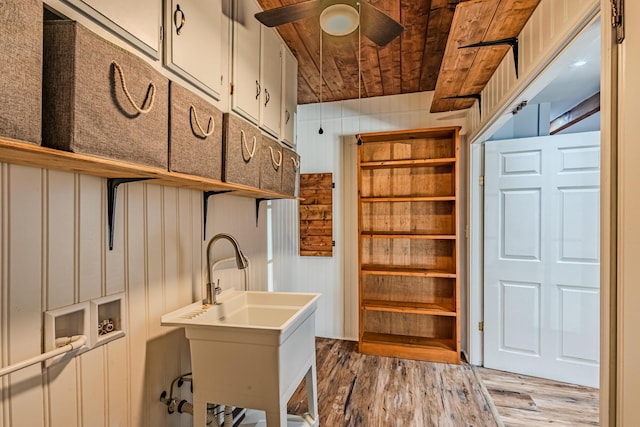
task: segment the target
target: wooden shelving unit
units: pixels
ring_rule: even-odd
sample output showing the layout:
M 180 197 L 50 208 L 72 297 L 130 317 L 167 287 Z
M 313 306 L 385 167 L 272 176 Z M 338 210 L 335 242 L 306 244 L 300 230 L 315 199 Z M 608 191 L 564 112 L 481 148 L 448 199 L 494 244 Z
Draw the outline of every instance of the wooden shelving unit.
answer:
M 458 159 L 460 127 L 444 128 L 362 134 L 358 136 L 359 278 L 359 350 L 365 353 L 453 363 L 460 363 L 460 318 L 458 253 L 459 249 Z
M 217 180 L 179 173 L 132 163 L 93 156 L 68 152 L 44 147 L 29 143 L 0 137 L 0 162 L 67 171 L 80 173 L 107 178 L 144 178 L 155 184 L 187 188 L 204 191 L 231 192 L 236 195 L 257 199 L 284 198 L 293 198 L 293 196 L 247 186 L 222 182 Z

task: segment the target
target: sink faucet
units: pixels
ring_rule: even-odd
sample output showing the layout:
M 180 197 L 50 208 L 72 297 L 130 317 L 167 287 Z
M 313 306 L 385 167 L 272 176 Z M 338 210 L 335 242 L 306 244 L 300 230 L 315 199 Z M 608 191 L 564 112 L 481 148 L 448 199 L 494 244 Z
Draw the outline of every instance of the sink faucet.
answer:
M 213 284 L 211 280 L 211 260 L 210 255 L 211 249 L 215 242 L 221 239 L 228 240 L 233 246 L 235 252 L 236 264 L 238 269 L 246 269 L 248 265 L 248 261 L 242 252 L 236 239 L 230 235 L 225 233 L 215 234 L 209 242 L 206 249 L 207 259 L 207 273 L 206 296 L 206 304 L 220 305 L 217 301 L 217 295 L 222 291 L 218 284 L 212 290 Z

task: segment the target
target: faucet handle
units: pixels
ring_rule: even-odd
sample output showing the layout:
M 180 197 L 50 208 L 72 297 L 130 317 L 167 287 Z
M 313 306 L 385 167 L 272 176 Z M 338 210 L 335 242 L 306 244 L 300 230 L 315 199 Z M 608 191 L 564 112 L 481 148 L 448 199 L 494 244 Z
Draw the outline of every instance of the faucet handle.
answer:
M 220 279 L 217 279 L 217 282 L 214 288 L 216 295 L 220 294 L 222 292 L 222 288 L 219 285 Z

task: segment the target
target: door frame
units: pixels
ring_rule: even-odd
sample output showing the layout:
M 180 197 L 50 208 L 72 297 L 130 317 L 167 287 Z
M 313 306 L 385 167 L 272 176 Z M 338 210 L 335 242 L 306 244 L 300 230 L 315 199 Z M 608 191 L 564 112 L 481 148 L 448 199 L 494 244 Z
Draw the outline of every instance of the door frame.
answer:
M 617 101 L 617 55 L 610 25 L 611 5 L 610 0 L 600 0 L 600 7 L 584 18 L 576 28 L 562 40 L 531 81 L 526 82 L 510 96 L 469 140 L 469 157 L 470 161 L 468 202 L 469 210 L 469 237 L 467 248 L 469 254 L 468 323 L 468 361 L 474 365 L 483 365 L 483 335 L 478 325 L 483 320 L 483 262 L 483 218 L 484 205 L 482 179 L 484 175 L 484 141 L 508 121 L 512 107 L 520 100 L 529 99 L 547 84 L 549 74 L 559 65 L 558 56 L 585 29 L 601 17 L 601 181 L 600 279 L 601 285 L 600 302 L 600 425 L 605 426 L 616 426 L 617 398 L 616 394 L 617 304 L 616 298 L 617 228 L 617 111 L 614 107 Z
M 558 57 L 583 31 L 598 20 L 600 15 L 599 10 L 595 10 L 593 14 L 586 17 L 579 25 L 562 43 L 554 52 L 555 54 L 530 82 L 518 90 L 511 99 L 489 119 L 483 128 L 470 140 L 469 149 L 470 162 L 469 187 L 469 204 L 470 208 L 469 217 L 470 226 L 469 245 L 469 254 L 482 254 L 483 250 L 484 198 L 484 191 L 482 179 L 484 175 L 484 144 L 487 139 L 504 125 L 511 117 L 512 106 L 520 100 L 526 100 L 531 99 L 557 74 L 557 70 L 565 67 L 568 62 L 562 62 Z M 479 365 L 483 363 L 483 348 L 477 344 L 482 341 L 482 332 L 477 324 L 483 319 L 483 262 L 478 262 L 473 258 L 484 258 L 470 256 L 469 313 L 470 324 L 468 349 L 470 363 Z M 602 176 L 611 172 L 601 170 Z M 604 123 L 601 123 L 601 132 L 604 131 Z M 602 26 L 608 28 L 605 22 Z

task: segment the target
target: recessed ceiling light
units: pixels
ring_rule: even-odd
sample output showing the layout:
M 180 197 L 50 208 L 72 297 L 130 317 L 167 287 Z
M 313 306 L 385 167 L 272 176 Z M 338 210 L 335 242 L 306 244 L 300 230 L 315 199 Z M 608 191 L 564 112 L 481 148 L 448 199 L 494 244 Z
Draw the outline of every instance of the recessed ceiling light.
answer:
M 577 60 L 571 64 L 571 67 L 578 68 L 576 67 L 581 67 L 587 64 L 587 60 L 583 59 L 579 59 L 581 60 Z

